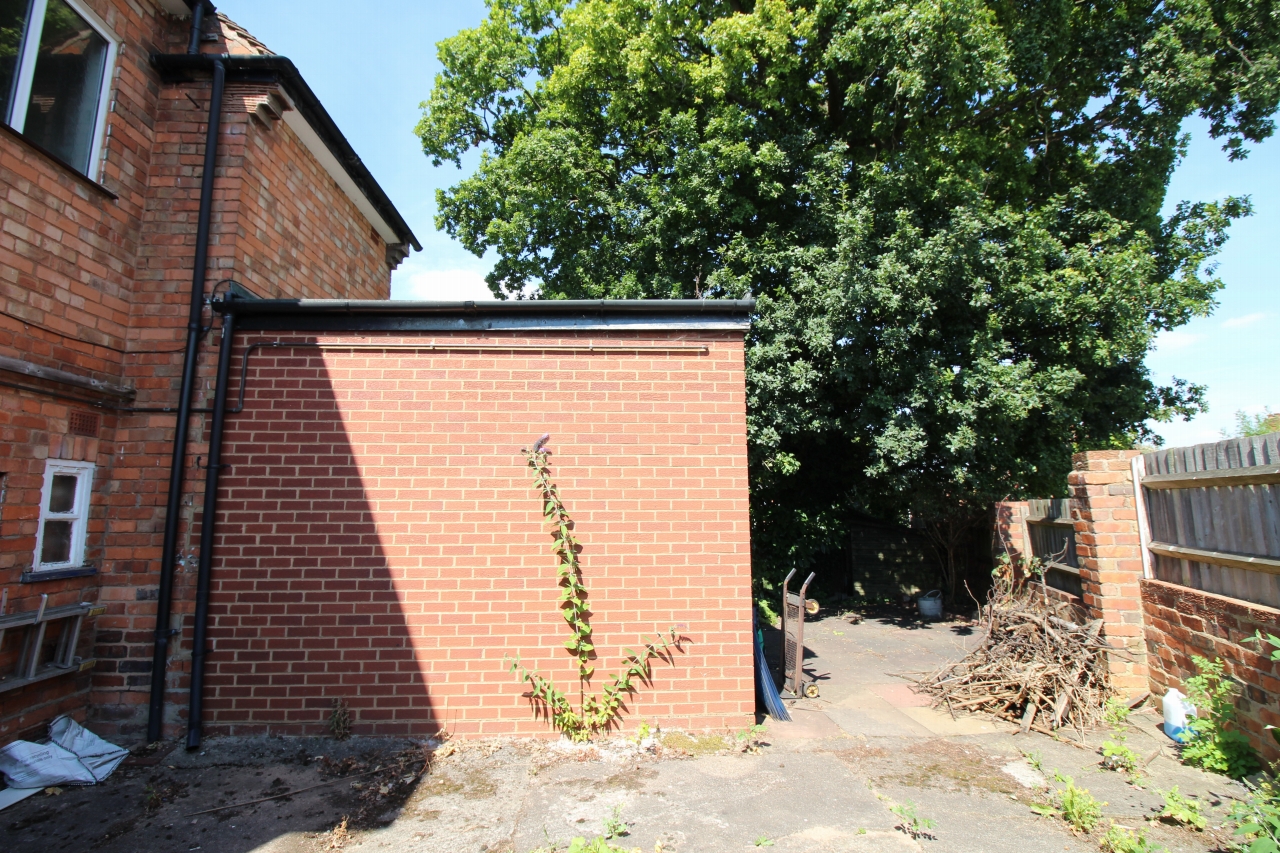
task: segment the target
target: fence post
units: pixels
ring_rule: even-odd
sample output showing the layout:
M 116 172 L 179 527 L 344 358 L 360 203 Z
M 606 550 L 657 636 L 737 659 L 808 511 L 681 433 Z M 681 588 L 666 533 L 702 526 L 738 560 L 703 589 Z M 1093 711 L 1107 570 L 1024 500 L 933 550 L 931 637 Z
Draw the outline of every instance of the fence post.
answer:
M 1109 450 L 1080 453 L 1073 456 L 1073 472 L 1069 475 L 1072 517 L 1075 527 L 1077 554 L 1080 564 L 1084 605 L 1091 618 L 1102 618 L 1105 639 L 1118 651 L 1108 657 L 1113 686 L 1125 696 L 1136 696 L 1149 689 L 1140 582 L 1143 576 L 1143 559 L 1131 460 L 1141 452 L 1132 450 Z

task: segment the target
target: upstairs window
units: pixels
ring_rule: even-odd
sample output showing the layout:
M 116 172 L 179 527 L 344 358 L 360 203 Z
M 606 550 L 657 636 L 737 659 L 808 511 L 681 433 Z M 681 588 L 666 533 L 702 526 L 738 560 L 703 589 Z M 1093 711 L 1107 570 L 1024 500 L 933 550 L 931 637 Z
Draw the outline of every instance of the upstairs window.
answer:
M 92 463 L 47 460 L 43 485 L 39 526 L 33 571 L 77 568 L 83 566 L 94 467 Z
M 97 16 L 73 0 L 0 0 L 0 120 L 82 173 L 93 178 L 109 101 L 109 72 L 114 64 L 116 43 Z

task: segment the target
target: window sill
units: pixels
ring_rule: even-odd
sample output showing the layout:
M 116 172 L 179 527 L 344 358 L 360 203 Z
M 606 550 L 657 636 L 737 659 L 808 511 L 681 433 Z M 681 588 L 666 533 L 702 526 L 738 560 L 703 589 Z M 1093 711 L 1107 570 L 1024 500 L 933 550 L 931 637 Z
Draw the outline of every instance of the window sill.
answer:
M 51 570 L 33 570 L 22 573 L 20 583 L 32 583 L 90 576 L 97 574 L 98 568 L 89 564 L 85 566 Z
M 118 195 L 114 192 L 85 175 L 73 166 L 0 120 L 0 131 L 14 138 L 68 172 L 71 176 L 92 189 L 112 200 L 118 200 Z

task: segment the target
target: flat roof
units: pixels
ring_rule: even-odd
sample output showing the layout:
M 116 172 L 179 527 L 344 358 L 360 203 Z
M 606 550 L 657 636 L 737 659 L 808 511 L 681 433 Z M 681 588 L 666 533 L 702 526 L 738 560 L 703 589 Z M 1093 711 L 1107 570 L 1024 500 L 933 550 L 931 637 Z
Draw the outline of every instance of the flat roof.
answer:
M 215 312 L 235 314 L 237 330 L 351 331 L 430 331 L 671 330 L 708 330 L 747 331 L 756 300 L 541 300 L 439 301 L 275 299 L 266 300 L 231 298 L 213 302 Z

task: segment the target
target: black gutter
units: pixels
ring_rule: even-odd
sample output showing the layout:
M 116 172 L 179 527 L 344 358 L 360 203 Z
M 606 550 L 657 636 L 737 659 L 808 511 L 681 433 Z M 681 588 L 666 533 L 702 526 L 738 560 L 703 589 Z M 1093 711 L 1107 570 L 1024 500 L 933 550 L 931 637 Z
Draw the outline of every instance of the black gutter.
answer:
M 207 629 L 217 497 L 221 467 L 222 439 L 225 416 L 229 374 L 235 330 L 235 312 L 227 312 L 223 317 L 209 445 L 209 456 L 205 484 L 198 562 L 198 571 L 192 646 L 192 666 L 189 690 L 188 730 L 186 748 L 195 749 L 200 745 L 202 734 L 203 688 L 207 647 Z
M 195 380 L 208 259 L 208 248 L 219 130 L 226 75 L 222 64 L 214 60 L 211 64 L 212 78 L 191 289 L 187 339 L 171 462 L 167 505 L 163 536 L 149 703 L 148 741 L 153 742 L 161 738 L 168 655 L 173 579 L 176 561 L 177 539 L 191 410 L 191 398 Z
M 274 79 L 282 85 L 302 117 L 314 130 L 373 207 L 402 242 L 421 252 L 422 246 L 405 221 L 289 58 L 276 55 L 207 54 L 194 55 L 168 54 L 153 54 L 150 62 L 164 75 L 185 79 L 198 72 L 207 72 L 212 62 L 220 62 L 232 78 L 268 82 Z

